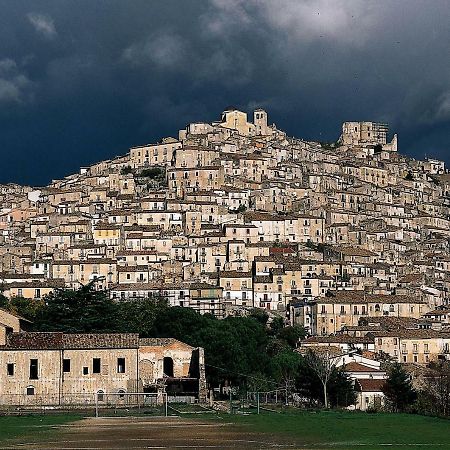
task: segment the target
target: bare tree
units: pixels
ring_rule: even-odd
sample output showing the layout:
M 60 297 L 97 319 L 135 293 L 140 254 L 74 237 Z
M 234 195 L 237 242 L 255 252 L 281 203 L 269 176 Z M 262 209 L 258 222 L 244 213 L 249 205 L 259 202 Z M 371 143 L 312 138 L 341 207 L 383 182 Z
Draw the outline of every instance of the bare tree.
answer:
M 313 351 L 309 349 L 304 356 L 304 359 L 307 365 L 311 368 L 321 381 L 323 387 L 324 401 L 324 405 L 327 410 L 329 406 L 328 395 L 328 383 L 339 360 L 340 355 L 333 354 L 328 348 L 320 351 Z

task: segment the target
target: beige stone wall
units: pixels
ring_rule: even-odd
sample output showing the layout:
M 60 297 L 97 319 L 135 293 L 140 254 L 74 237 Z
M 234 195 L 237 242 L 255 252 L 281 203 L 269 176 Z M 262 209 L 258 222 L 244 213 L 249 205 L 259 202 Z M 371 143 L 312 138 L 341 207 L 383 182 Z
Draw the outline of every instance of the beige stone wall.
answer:
M 139 369 L 145 371 L 140 375 L 144 379 L 148 379 L 145 377 L 153 376 L 151 383 L 153 383 L 158 379 L 164 378 L 163 377 L 164 358 L 172 358 L 173 362 L 173 372 L 174 377 L 185 377 L 189 376 L 189 369 L 191 362 L 193 348 L 185 344 L 175 340 L 174 342 L 166 346 L 142 346 L 139 350 L 139 362 L 146 361 L 144 367 Z M 151 370 L 148 362 L 152 362 L 152 370 Z
M 20 331 L 20 321 L 18 317 L 0 308 L 0 324 L 2 324 L 13 329 L 11 331 L 16 332 Z
M 26 351 L 18 350 L 5 350 L 0 352 L 0 366 L 2 373 L 0 385 L 0 404 L 17 404 L 32 405 L 43 401 L 42 398 L 48 398 L 52 404 L 58 404 L 61 392 L 60 378 L 61 362 L 59 350 L 30 350 Z M 30 379 L 30 359 L 38 359 L 38 379 Z M 14 375 L 11 376 L 7 374 L 7 364 L 14 364 Z M 27 387 L 34 387 L 34 395 L 27 395 Z
M 105 349 L 83 350 L 66 350 L 61 352 L 61 359 L 70 359 L 70 372 L 62 373 L 62 391 L 67 401 L 81 393 L 94 393 L 101 389 L 104 392 L 115 392 L 122 390 L 130 392 L 137 388 L 138 375 L 137 364 L 137 349 Z M 100 358 L 100 373 L 93 373 L 93 358 Z M 125 358 L 125 369 L 124 373 L 118 373 L 118 358 Z M 89 374 L 83 375 L 83 368 L 87 368 Z

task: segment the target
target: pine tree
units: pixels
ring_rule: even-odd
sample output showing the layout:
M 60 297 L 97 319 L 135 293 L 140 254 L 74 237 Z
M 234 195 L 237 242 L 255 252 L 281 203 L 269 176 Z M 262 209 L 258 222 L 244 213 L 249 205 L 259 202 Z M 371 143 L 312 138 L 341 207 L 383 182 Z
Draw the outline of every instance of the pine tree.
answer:
M 392 408 L 396 412 L 401 411 L 405 411 L 409 405 L 411 405 L 416 399 L 417 395 L 412 386 L 409 376 L 399 363 L 395 363 L 391 368 L 388 379 L 387 379 L 383 389 L 385 395 Z

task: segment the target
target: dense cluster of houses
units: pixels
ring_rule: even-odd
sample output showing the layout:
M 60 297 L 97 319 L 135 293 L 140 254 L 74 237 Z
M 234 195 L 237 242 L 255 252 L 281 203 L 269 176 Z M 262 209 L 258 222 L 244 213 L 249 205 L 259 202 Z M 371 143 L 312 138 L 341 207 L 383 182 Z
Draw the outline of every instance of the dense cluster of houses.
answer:
M 157 143 L 131 148 L 127 154 L 83 168 L 79 172 L 40 188 L 9 184 L 0 186 L 0 285 L 4 295 L 40 298 L 59 287 L 76 288 L 91 281 L 118 301 L 142 297 L 166 296 L 171 306 L 187 307 L 219 317 L 244 313 L 254 307 L 285 318 L 287 323 L 304 325 L 311 336 L 310 343 L 357 348 L 376 353 L 384 352 L 400 362 L 424 364 L 450 355 L 450 310 L 447 293 L 450 286 L 450 177 L 441 161 L 430 159 L 418 161 L 397 153 L 397 136 L 388 142 L 388 125 L 374 122 L 345 122 L 339 140 L 332 144 L 307 141 L 290 137 L 269 122 L 265 110 L 256 109 L 250 122 L 246 113 L 230 106 L 222 114 L 220 121 L 209 123 L 191 123 L 174 138 L 168 137 Z

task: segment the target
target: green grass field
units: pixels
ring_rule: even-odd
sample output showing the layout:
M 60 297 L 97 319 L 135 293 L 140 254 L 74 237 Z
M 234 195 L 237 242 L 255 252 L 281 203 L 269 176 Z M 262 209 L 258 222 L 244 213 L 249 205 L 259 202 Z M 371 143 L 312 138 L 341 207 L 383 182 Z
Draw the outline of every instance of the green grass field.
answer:
M 54 414 L 50 415 L 34 415 L 12 416 L 0 416 L 0 449 L 1 447 L 1 442 L 7 440 L 31 436 L 35 439 L 43 437 L 52 432 L 51 428 L 54 426 L 81 419 L 83 416 L 72 414 Z
M 357 412 L 323 412 L 295 412 L 275 413 L 265 412 L 259 415 L 232 415 L 224 414 L 220 415 L 221 420 L 230 421 L 243 426 L 249 430 L 276 435 L 290 436 L 303 445 L 319 448 L 326 447 L 351 449 L 356 448 L 372 449 L 387 448 L 391 449 L 404 448 L 425 448 L 429 449 L 440 448 L 450 448 L 450 420 L 415 415 L 382 413 L 372 414 Z
M 270 412 L 247 415 L 221 413 L 217 414 L 190 414 L 185 429 L 178 429 L 177 433 L 173 434 L 172 424 L 177 422 L 158 423 L 157 427 L 152 426 L 150 421 L 148 427 L 142 427 L 142 422 L 127 418 L 123 418 L 123 424 L 113 428 L 126 443 L 132 437 L 141 438 L 134 442 L 135 448 L 148 448 L 148 442 L 170 448 L 175 435 L 183 434 L 187 444 L 194 436 L 202 438 L 202 427 L 197 433 L 193 432 L 196 423 L 215 422 L 218 426 L 216 431 L 210 428 L 208 438 L 212 444 L 210 448 L 220 448 L 220 443 L 214 437 L 225 434 L 232 441 L 244 442 L 248 439 L 256 439 L 261 442 L 272 443 L 284 448 L 321 449 L 335 448 L 340 449 L 404 449 L 408 448 L 423 449 L 450 449 L 450 420 L 403 414 L 371 414 L 356 412 L 304 412 L 291 409 L 282 413 Z M 53 441 L 52 448 L 59 448 L 60 439 L 79 443 L 80 448 L 88 448 L 86 443 L 102 434 L 101 439 L 107 439 L 112 430 L 107 425 L 111 419 L 103 418 L 97 423 L 95 417 L 79 423 L 82 428 L 75 427 L 53 430 L 51 427 L 81 419 L 81 415 L 55 414 L 49 415 L 0 417 L 0 449 L 13 443 L 35 442 L 40 444 L 36 448 L 50 448 L 46 443 Z M 84 433 L 79 432 L 84 426 Z M 113 436 L 114 442 L 119 437 Z M 147 420 L 162 420 L 157 418 Z

